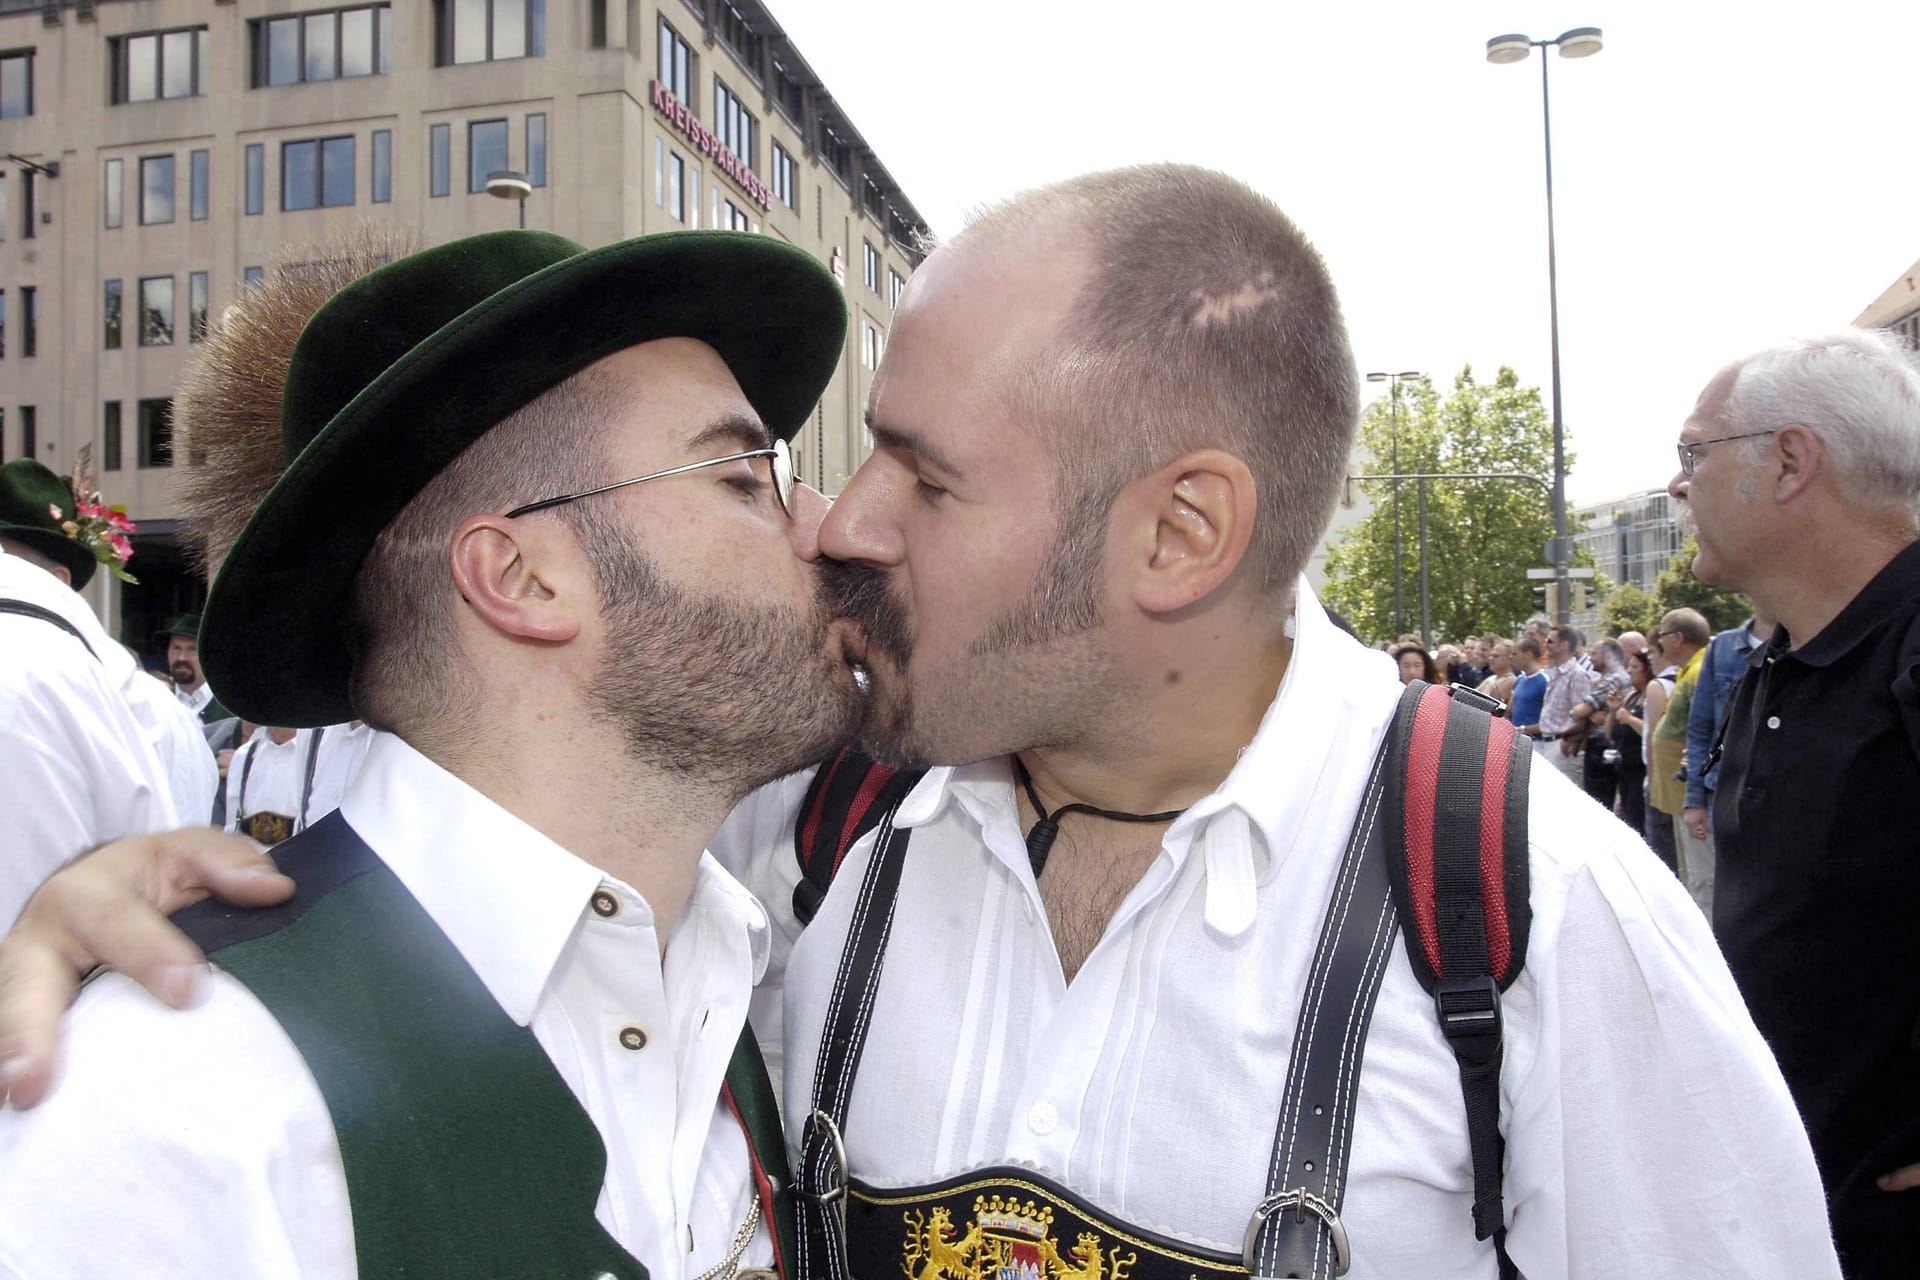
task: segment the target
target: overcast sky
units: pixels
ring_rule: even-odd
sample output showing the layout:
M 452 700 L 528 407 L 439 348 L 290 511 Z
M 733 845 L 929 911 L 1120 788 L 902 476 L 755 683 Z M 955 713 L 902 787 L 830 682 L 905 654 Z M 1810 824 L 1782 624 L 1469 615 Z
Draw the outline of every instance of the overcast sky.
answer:
M 1914 0 L 1731 3 L 1478 0 L 1321 3 L 1269 0 L 1147 5 L 1108 0 L 904 0 L 868 6 L 837 0 L 768 0 L 775 15 L 937 234 L 952 234 L 973 205 L 1061 177 L 1124 163 L 1179 159 L 1233 172 L 1276 200 L 1313 238 L 1334 271 L 1362 369 L 1423 370 L 1448 380 L 1467 361 L 1486 375 L 1505 362 L 1547 394 L 1549 357 L 1539 51 L 1517 66 L 1485 62 L 1486 38 L 1515 30 L 1543 39 L 1575 26 L 1601 26 L 1606 47 L 1594 57 L 1551 61 L 1563 383 L 1575 503 L 1663 485 L 1674 470 L 1672 441 L 1698 390 L 1721 363 L 1780 337 L 1846 325 L 1920 256 L 1920 7 Z

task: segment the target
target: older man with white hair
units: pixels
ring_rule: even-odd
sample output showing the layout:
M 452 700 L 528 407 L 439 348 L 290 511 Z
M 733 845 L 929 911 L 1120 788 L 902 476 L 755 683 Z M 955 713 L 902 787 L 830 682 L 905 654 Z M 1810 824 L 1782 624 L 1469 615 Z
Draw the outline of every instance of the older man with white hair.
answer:
M 1904 344 L 1887 333 L 1852 330 L 1764 350 L 1721 370 L 1705 388 L 1679 436 L 1680 470 L 1669 486 L 1698 520 L 1697 575 L 1707 582 L 1739 588 L 1780 625 L 1755 655 L 1729 709 L 1713 815 L 1720 850 L 1714 925 L 1755 1020 L 1771 1043 L 1806 1119 L 1830 1198 L 1836 1236 L 1849 1277 L 1920 1276 L 1920 1053 L 1920 828 L 1912 808 L 1920 783 L 1920 367 Z

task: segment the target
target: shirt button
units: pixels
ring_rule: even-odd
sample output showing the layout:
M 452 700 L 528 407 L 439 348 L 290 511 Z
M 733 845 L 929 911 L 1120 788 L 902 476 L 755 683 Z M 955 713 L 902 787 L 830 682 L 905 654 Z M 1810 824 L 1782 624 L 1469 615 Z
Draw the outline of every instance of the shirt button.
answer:
M 604 918 L 612 918 L 618 914 L 620 907 L 618 899 L 613 893 L 603 889 L 594 892 L 591 898 L 591 906 L 595 913 Z
M 1044 1136 L 1051 1134 L 1058 1126 L 1058 1110 L 1051 1101 L 1043 1100 L 1030 1108 L 1027 1117 L 1028 1124 L 1034 1133 Z
M 1777 715 L 1769 717 L 1766 723 L 1769 729 L 1779 729 L 1781 722 L 1780 718 Z
M 628 1050 L 637 1051 L 644 1049 L 648 1042 L 648 1038 L 644 1030 L 636 1026 L 626 1026 L 620 1031 L 618 1038 L 621 1045 Z

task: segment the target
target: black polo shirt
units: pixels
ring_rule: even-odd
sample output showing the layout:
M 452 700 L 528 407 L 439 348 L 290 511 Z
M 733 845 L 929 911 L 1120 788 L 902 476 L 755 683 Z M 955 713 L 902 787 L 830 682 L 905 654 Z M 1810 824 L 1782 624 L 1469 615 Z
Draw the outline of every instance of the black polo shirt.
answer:
M 1783 628 L 1755 652 L 1730 705 L 1713 816 L 1718 855 L 1713 925 L 1757 1025 L 1772 1046 L 1803 1115 L 1832 1201 L 1836 1233 L 1851 1275 L 1920 1275 L 1920 1191 L 1895 1196 L 1873 1186 L 1875 1176 L 1920 1160 L 1920 695 L 1914 688 L 1920 657 L 1920 543 L 1909 545 L 1821 632 L 1797 651 Z

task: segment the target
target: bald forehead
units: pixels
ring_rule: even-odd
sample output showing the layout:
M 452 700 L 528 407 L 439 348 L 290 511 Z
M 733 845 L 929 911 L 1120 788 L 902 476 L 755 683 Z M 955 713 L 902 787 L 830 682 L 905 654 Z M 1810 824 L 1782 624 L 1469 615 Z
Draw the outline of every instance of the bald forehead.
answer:
M 1707 383 L 1698 396 L 1694 408 L 1687 418 L 1687 423 L 1714 424 L 1724 420 L 1727 400 L 1740 373 L 1741 363 L 1735 362 L 1724 367 Z

